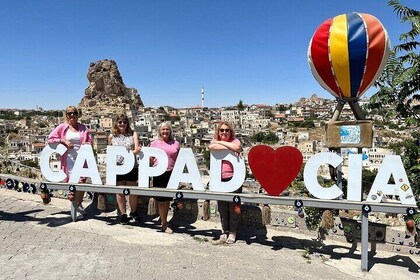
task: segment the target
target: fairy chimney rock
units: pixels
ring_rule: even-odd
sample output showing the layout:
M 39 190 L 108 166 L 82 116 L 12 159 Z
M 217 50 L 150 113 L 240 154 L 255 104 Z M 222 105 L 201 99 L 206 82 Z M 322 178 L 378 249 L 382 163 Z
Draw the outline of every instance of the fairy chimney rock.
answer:
M 126 110 L 137 110 L 144 106 L 144 105 L 136 88 L 127 88 L 124 83 L 115 61 L 106 59 L 90 63 L 87 75 L 89 85 L 85 90 L 85 94 L 78 106 L 82 110 L 85 117 L 89 115 L 97 114 L 99 112 L 112 113 L 116 114 L 121 113 L 125 113 Z

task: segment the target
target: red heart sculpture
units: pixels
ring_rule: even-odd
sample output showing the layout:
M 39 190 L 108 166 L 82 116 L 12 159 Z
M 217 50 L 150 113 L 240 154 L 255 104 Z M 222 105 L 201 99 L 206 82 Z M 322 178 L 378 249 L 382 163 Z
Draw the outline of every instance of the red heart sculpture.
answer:
M 275 150 L 269 146 L 259 145 L 251 148 L 248 155 L 248 162 L 251 170 L 254 176 L 269 195 L 277 196 L 283 192 L 297 176 L 299 173 L 303 163 L 303 158 L 301 152 L 296 148 L 289 146 L 285 146 L 278 148 Z

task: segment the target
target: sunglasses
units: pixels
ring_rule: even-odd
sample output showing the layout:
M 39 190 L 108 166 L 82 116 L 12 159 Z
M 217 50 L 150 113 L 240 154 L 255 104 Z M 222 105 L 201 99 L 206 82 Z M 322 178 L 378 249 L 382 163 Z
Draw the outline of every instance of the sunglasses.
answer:
M 77 116 L 78 114 L 78 112 L 67 112 L 65 113 L 69 116 Z
M 219 129 L 219 132 L 226 132 L 226 133 L 230 132 L 230 129 Z
M 127 121 L 118 121 L 118 124 L 127 124 Z

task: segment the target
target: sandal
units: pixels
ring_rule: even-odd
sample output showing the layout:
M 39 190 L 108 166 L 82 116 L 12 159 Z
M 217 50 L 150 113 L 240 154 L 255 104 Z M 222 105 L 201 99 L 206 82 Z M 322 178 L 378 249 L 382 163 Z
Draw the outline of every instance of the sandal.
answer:
M 168 226 L 164 227 L 162 227 L 161 231 L 168 234 L 173 234 L 173 230 Z
M 226 244 L 234 244 L 236 240 L 236 234 L 230 233 L 229 236 L 226 241 Z
M 136 222 L 140 222 L 141 220 L 138 214 L 136 213 L 138 212 L 130 212 L 129 217 L 135 221 Z
M 120 224 L 125 225 L 127 225 L 129 221 L 129 219 L 127 215 L 128 214 L 122 214 L 120 218 Z
M 76 209 L 77 212 L 83 215 L 86 215 L 86 211 L 80 203 Z
M 212 242 L 213 245 L 225 244 L 227 240 L 227 234 L 223 234 L 219 236 L 219 239 Z

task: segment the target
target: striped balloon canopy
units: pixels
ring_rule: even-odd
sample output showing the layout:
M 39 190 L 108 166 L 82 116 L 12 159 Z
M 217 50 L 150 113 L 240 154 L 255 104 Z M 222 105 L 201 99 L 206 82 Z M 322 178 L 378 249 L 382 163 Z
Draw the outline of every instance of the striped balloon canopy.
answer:
M 360 13 L 351 13 L 349 14 L 343 14 L 327 20 L 320 25 L 315 32 L 309 45 L 308 52 L 309 65 L 314 76 L 321 86 L 331 93 L 335 98 L 346 100 L 357 100 L 375 81 L 381 73 L 386 63 L 390 48 L 390 43 L 387 32 L 379 20 L 372 15 Z

